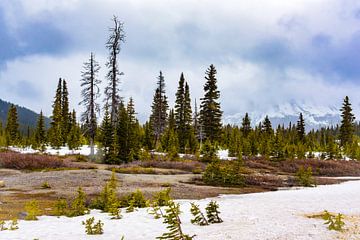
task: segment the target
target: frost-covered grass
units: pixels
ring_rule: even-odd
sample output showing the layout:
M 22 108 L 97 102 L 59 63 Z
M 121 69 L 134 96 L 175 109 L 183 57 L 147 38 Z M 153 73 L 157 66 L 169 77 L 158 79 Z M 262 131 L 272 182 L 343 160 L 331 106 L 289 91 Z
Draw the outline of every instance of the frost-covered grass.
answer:
M 221 196 L 214 199 L 220 204 L 221 217 L 224 223 L 207 226 L 197 226 L 190 223 L 191 216 L 190 211 L 190 201 L 186 200 L 177 201 L 181 204 L 181 216 L 183 232 L 190 235 L 196 234 L 195 239 L 203 240 L 238 239 L 260 240 L 267 239 L 336 239 L 338 233 L 328 230 L 322 219 L 304 217 L 307 215 L 321 212 L 325 210 L 336 213 L 342 213 L 346 215 L 360 215 L 360 181 L 353 181 L 336 185 L 322 186 L 315 188 L 307 188 L 303 189 L 241 195 L 231 195 Z M 151 240 L 167 231 L 161 219 L 155 219 L 147 213 L 145 208 L 131 213 L 123 213 L 123 219 L 117 220 L 111 220 L 109 216 L 96 210 L 91 211 L 90 215 L 72 218 L 62 217 L 58 218 L 46 216 L 40 217 L 38 222 L 19 221 L 19 230 L 13 231 L 4 231 L 0 233 L 0 239 L 12 239 L 25 240 L 37 238 L 42 240 L 85 239 L 94 239 L 119 240 L 123 234 L 127 240 Z M 81 222 L 92 216 L 104 223 L 104 234 L 96 236 L 86 236 L 84 227 Z M 203 210 L 210 199 L 204 199 L 196 202 Z M 345 228 L 350 225 L 345 217 Z

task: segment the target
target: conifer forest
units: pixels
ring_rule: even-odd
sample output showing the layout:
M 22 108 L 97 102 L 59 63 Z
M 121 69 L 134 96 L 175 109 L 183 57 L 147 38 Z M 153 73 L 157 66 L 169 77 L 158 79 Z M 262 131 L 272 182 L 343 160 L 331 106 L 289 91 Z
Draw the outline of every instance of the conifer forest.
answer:
M 360 129 L 358 96 L 360 73 L 358 47 L 359 11 L 353 2 L 299 1 L 298 5 L 286 1 L 259 3 L 242 1 L 225 3 L 158 1 L 147 3 L 139 1 L 56 1 L 18 0 L 16 4 L 9 1 L 0 4 L 0 24 L 5 30 L 0 35 L 0 43 L 5 47 L 0 53 L 0 96 L 0 240 L 55 239 L 189 240 L 250 239 L 359 239 L 360 209 Z M 70 60 L 71 52 L 81 48 Z

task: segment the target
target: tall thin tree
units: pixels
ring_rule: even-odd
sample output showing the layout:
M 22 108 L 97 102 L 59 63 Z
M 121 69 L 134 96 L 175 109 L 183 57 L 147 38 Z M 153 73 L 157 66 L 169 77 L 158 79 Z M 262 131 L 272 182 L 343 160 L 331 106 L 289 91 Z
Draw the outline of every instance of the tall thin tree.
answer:
M 109 29 L 110 35 L 106 43 L 106 47 L 109 51 L 109 56 L 106 65 L 109 70 L 106 76 L 108 80 L 108 84 L 105 89 L 105 101 L 108 106 L 110 111 L 111 121 L 114 126 L 116 123 L 116 119 L 118 115 L 118 111 L 121 100 L 119 93 L 119 87 L 120 81 L 119 76 L 123 75 L 123 72 L 120 71 L 118 65 L 118 56 L 120 52 L 121 48 L 121 43 L 124 43 L 125 39 L 124 24 L 118 20 L 118 19 L 115 15 L 112 20 L 113 20 L 114 26 Z
M 82 89 L 81 94 L 83 99 L 79 104 L 84 106 L 85 110 L 81 115 L 81 121 L 84 125 L 84 134 L 89 137 L 90 143 L 90 156 L 94 156 L 94 143 L 96 135 L 97 129 L 97 114 L 100 110 L 100 105 L 96 101 L 100 94 L 99 85 L 101 82 L 97 77 L 100 67 L 98 63 L 95 59 L 94 53 L 91 53 L 90 58 L 87 62 L 84 63 L 82 74 L 81 85 Z
M 352 114 L 352 109 L 350 101 L 348 96 L 347 95 L 344 99 L 342 108 L 341 109 L 341 116 L 342 118 L 340 128 L 340 142 L 342 146 L 344 146 L 351 143 L 353 139 L 354 130 L 354 124 L 355 118 L 353 112 Z

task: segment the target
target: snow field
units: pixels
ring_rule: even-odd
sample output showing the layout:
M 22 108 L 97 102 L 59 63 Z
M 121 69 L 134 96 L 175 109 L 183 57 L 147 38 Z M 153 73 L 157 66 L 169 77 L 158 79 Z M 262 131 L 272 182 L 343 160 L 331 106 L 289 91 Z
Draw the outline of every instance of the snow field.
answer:
M 347 215 L 360 215 L 360 181 L 351 181 L 337 185 L 321 186 L 314 188 L 305 188 L 297 190 L 291 190 L 240 195 L 224 195 L 213 199 L 219 203 L 221 212 L 220 216 L 225 222 L 206 226 L 191 225 L 190 200 L 179 200 L 182 212 L 181 216 L 183 232 L 189 235 L 196 235 L 195 239 L 204 240 L 234 239 L 245 240 L 261 240 L 268 239 L 287 240 L 291 239 L 298 240 L 312 239 L 325 240 L 335 239 L 338 233 L 327 229 L 323 220 L 305 218 L 305 214 L 319 213 L 326 210 Z M 123 234 L 126 240 L 150 240 L 162 235 L 166 230 L 166 226 L 162 223 L 163 219 L 154 219 L 152 215 L 148 214 L 146 209 L 140 209 L 132 213 L 127 213 L 123 210 L 123 218 L 119 220 L 111 220 L 108 214 L 93 209 L 89 215 L 74 218 L 42 216 L 39 221 L 19 221 L 19 230 L 0 232 L 0 239 L 7 240 L 31 240 L 36 238 L 40 240 L 61 240 L 65 239 L 74 240 L 82 239 L 111 240 L 119 240 Z M 81 222 L 94 215 L 96 221 L 101 220 L 104 224 L 104 235 L 89 236 L 85 234 L 85 229 Z M 203 211 L 211 199 L 195 201 Z

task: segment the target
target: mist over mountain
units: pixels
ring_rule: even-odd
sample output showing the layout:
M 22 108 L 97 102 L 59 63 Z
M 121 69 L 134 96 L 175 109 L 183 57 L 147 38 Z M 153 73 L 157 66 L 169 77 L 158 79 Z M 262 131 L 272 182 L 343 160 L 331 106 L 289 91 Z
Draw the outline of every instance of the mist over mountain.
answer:
M 299 103 L 295 101 L 291 101 L 280 105 L 276 105 L 272 107 L 265 111 L 261 112 L 254 109 L 254 111 L 248 113 L 251 120 L 252 125 L 254 126 L 262 122 L 267 114 L 272 123 L 272 125 L 275 129 L 280 123 L 280 125 L 284 124 L 286 127 L 290 122 L 296 124 L 298 120 L 300 112 L 304 117 L 307 131 L 314 129 L 318 129 L 322 127 L 331 126 L 335 125 L 339 123 L 341 119 L 340 110 L 340 106 L 323 106 L 306 103 Z M 241 125 L 242 119 L 246 113 L 236 113 L 236 114 L 224 116 L 223 121 L 226 124 L 234 124 Z

